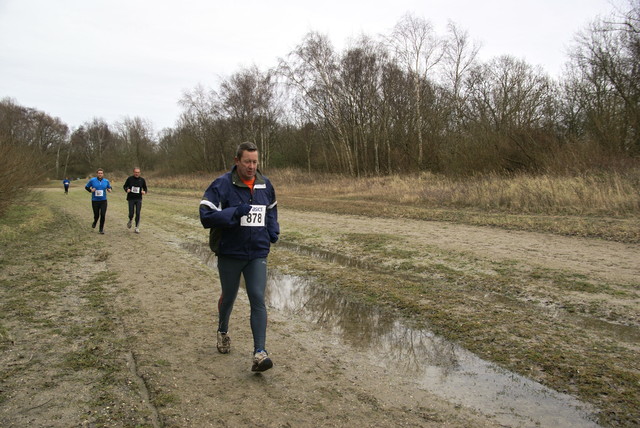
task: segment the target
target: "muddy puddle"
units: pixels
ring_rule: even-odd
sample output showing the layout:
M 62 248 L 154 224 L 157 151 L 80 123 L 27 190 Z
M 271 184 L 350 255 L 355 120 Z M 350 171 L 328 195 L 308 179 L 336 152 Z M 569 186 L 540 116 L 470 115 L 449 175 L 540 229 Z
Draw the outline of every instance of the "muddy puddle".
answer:
M 444 398 L 450 402 L 473 409 L 492 417 L 501 425 L 517 427 L 598 427 L 591 416 L 595 409 L 571 396 L 557 392 L 517 374 L 507 371 L 440 337 L 427 330 L 414 328 L 390 312 L 359 302 L 354 302 L 317 282 L 307 279 L 279 273 L 271 268 L 266 298 L 268 306 L 289 316 L 301 318 L 314 325 L 326 334 L 328 343 L 337 342 L 348 345 L 355 352 L 376 355 L 375 364 L 387 368 L 402 377 L 397 382 L 411 382 L 418 388 Z M 198 255 L 209 267 L 215 268 L 216 259 L 205 244 L 184 244 L 187 250 Z M 299 247 L 290 247 L 295 251 L 303 252 L 315 258 L 355 266 L 354 262 L 326 252 L 319 252 Z

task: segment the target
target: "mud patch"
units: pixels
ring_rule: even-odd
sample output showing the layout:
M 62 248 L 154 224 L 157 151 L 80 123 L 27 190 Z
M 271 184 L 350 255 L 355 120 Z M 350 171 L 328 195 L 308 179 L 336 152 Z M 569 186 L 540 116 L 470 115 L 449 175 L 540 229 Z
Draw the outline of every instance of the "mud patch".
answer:
M 350 300 L 336 291 L 312 280 L 279 273 L 271 268 L 266 297 L 268 306 L 288 316 L 296 317 L 313 324 L 326 335 L 324 341 L 349 346 L 352 352 L 375 355 L 377 365 L 382 368 L 388 368 L 402 376 L 401 382 L 414 383 L 416 387 L 459 405 L 474 409 L 508 426 L 529 426 L 598 427 L 594 420 L 594 409 L 571 396 L 557 392 L 529 379 L 503 369 L 440 337 L 425 329 L 413 328 L 395 314 L 367 304 Z M 212 269 L 216 269 L 216 259 L 205 244 L 191 243 L 182 246 L 195 254 Z M 324 251 L 302 250 L 323 259 L 363 268 L 366 264 Z

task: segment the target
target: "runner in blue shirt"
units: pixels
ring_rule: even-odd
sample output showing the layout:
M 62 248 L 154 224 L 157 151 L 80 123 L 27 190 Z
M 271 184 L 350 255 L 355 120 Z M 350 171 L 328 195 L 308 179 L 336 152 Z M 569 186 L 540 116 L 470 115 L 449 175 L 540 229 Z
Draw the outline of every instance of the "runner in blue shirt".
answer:
M 65 192 L 65 194 L 68 194 L 69 184 L 70 186 L 70 181 L 68 177 L 66 177 L 63 181 L 64 188 Z
M 109 180 L 104 177 L 104 172 L 102 168 L 97 169 L 97 176 L 90 179 L 84 188 L 89 192 L 92 193 L 92 206 L 94 214 L 94 220 L 92 224 L 92 228 L 95 228 L 99 218 L 100 220 L 99 234 L 104 234 L 104 226 L 107 207 L 107 199 L 106 192 L 111 192 L 111 186 Z

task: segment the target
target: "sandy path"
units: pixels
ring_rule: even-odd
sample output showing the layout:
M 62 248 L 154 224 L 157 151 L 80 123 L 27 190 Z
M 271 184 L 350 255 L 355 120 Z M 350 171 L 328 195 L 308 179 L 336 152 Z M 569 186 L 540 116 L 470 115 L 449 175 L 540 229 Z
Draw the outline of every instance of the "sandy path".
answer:
M 198 256 L 184 248 L 184 244 L 205 243 L 206 236 L 197 219 L 197 200 L 150 195 L 143 205 L 142 233 L 138 235 L 126 228 L 126 204 L 123 196 L 116 193 L 110 199 L 105 236 L 93 231 L 89 238 L 108 252 L 107 269 L 118 273 L 119 286 L 126 292 L 116 301 L 130 344 L 136 372 L 143 380 L 158 416 L 155 426 L 297 426 L 426 426 L 493 426 L 491 419 L 456 405 L 416 387 L 415 383 L 402 377 L 394 368 L 378 364 L 374 354 L 360 353 L 329 337 L 313 324 L 273 310 L 269 314 L 268 347 L 275 364 L 274 369 L 262 374 L 251 374 L 251 341 L 246 294 L 241 291 L 231 319 L 233 348 L 230 355 L 217 354 L 215 347 L 216 300 L 219 292 L 217 272 L 206 266 Z M 412 247 L 431 247 L 469 254 L 487 260 L 514 260 L 525 266 L 536 266 L 583 274 L 609 281 L 636 283 L 640 275 L 639 246 L 587 239 L 425 221 L 381 219 L 280 209 L 284 237 L 288 228 L 340 234 L 374 231 L 404 237 Z M 70 197 L 65 210 L 78 219 L 79 226 L 89 228 L 91 217 L 88 195 Z
M 108 313 L 118 327 L 113 334 L 119 344 L 112 349 L 128 348 L 117 360 L 122 362 L 121 371 L 136 378 L 132 386 L 123 386 L 123 397 L 129 397 L 118 405 L 155 427 L 222 427 L 231 426 L 289 427 L 398 426 L 441 427 L 500 426 L 495 420 L 428 392 L 394 364 L 383 364 L 375 352 L 359 350 L 346 344 L 341 338 L 327 334 L 317 322 L 308 322 L 299 316 L 270 309 L 267 346 L 276 366 L 263 374 L 250 373 L 252 343 L 246 294 L 241 290 L 231 319 L 232 353 L 225 356 L 215 350 L 216 299 L 219 293 L 218 273 L 186 247 L 206 243 L 206 231 L 198 224 L 196 199 L 148 194 L 144 202 L 141 235 L 126 228 L 127 208 L 123 193 L 116 184 L 114 194 L 110 195 L 105 236 L 91 229 L 91 207 L 88 193 L 75 187 L 67 197 L 57 189 L 44 190 L 48 202 L 70 214 L 84 248 L 89 248 L 79 265 L 69 265 L 67 281 L 88 279 L 75 275 L 72 266 L 85 272 L 87 262 L 104 274 L 115 274 L 113 282 L 109 281 L 110 295 L 114 296 L 113 311 Z M 433 222 L 371 218 L 280 209 L 283 237 L 296 231 L 335 243 L 340 234 L 376 232 L 401 237 L 395 244 L 414 252 L 420 248 L 463 254 L 462 259 L 475 257 L 490 261 L 516 261 L 520 266 L 549 268 L 637 286 L 640 275 L 640 246 L 587 239 Z M 54 413 L 54 407 L 39 406 L 28 408 L 32 426 L 79 426 L 74 400 L 51 400 L 65 404 L 71 411 Z M 68 389 L 77 402 L 84 402 L 89 384 Z M 18 379 L 26 392 L 33 395 L 28 382 Z M 66 415 L 67 419 L 52 420 L 51 415 Z M 35 394 L 36 403 L 48 402 Z M 25 421 L 26 415 L 12 420 Z
M 107 269 L 118 273 L 119 286 L 125 291 L 116 303 L 130 344 L 136 372 L 143 380 L 158 416 L 155 426 L 206 427 L 259 426 L 263 427 L 406 426 L 437 427 L 495 426 L 489 418 L 450 403 L 416 387 L 413 383 L 398 379 L 392 368 L 379 365 L 373 355 L 355 352 L 337 341 L 330 340 L 312 324 L 271 310 L 269 314 L 268 347 L 275 364 L 273 369 L 263 374 L 250 373 L 252 340 L 249 328 L 247 295 L 241 290 L 231 320 L 232 352 L 227 355 L 218 354 L 215 348 L 216 301 L 219 291 L 217 274 L 181 244 L 206 240 L 205 232 L 194 219 L 177 215 L 169 218 L 184 224 L 176 230 L 164 221 L 160 211 L 172 211 L 171 204 L 184 205 L 186 201 L 149 196 L 143 207 L 141 234 L 135 234 L 126 227 L 126 206 L 121 195 L 110 196 L 105 236 L 93 231 L 89 239 L 105 245 Z M 90 203 L 84 194 L 81 203 L 67 203 L 66 211 L 77 217 L 79 227 L 89 227 L 91 220 Z

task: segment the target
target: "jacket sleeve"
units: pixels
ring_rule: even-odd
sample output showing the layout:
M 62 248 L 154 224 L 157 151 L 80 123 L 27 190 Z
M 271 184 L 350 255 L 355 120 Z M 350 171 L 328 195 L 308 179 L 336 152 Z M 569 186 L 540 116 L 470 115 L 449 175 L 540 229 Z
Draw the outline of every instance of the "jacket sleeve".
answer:
M 124 189 L 125 193 L 130 186 L 129 185 L 129 178 L 127 178 L 124 183 L 123 186 L 123 191 Z
M 91 193 L 91 188 L 92 180 L 89 180 L 86 185 L 85 188 L 85 190 Z
M 220 180 L 216 180 L 206 190 L 200 203 L 199 210 L 201 222 L 204 228 L 210 228 L 214 227 L 227 228 L 234 227 L 239 225 L 239 218 L 235 217 L 236 206 L 228 207 L 227 199 L 224 190 L 224 186 Z
M 277 201 L 274 188 L 270 185 L 271 193 L 270 197 L 271 199 L 270 205 L 267 206 L 266 225 L 270 236 L 274 235 L 278 236 L 280 232 L 278 220 Z
M 142 180 L 142 188 L 146 194 L 148 192 L 147 187 L 146 181 L 143 177 Z

